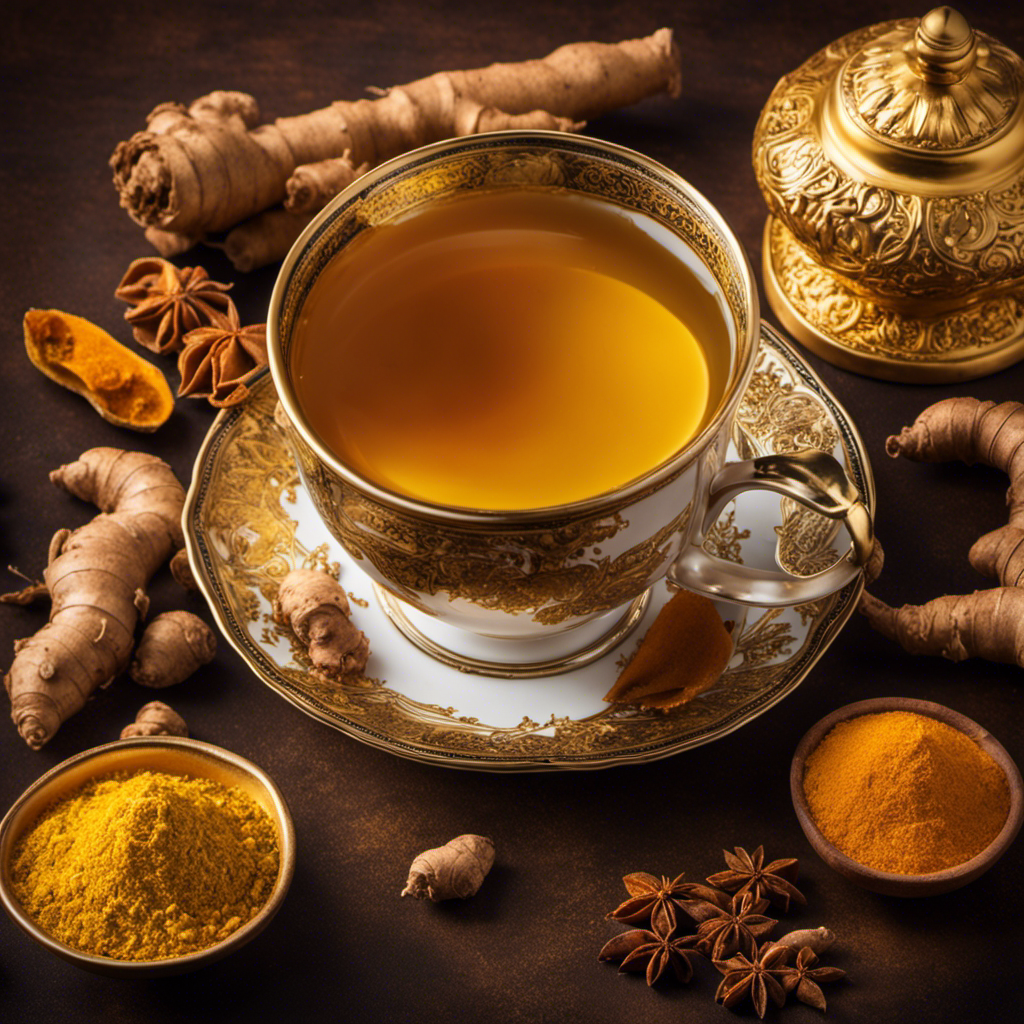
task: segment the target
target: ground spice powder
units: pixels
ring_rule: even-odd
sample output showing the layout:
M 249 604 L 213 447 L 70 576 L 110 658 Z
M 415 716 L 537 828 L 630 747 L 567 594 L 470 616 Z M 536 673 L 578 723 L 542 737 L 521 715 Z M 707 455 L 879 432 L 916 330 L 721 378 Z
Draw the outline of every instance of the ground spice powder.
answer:
M 47 808 L 16 845 L 12 866 L 13 891 L 31 918 L 53 937 L 83 952 L 125 960 L 159 959 L 195 952 L 217 943 L 254 916 L 265 903 L 277 878 L 279 858 L 276 828 L 265 811 L 243 791 L 211 781 L 152 771 L 115 774 L 91 781 Z
M 992 758 L 964 733 L 936 719 L 910 712 L 898 711 L 862 716 L 837 724 L 807 758 L 803 786 L 812 816 L 825 837 L 851 859 L 877 870 L 905 874 L 926 874 L 958 866 L 983 851 L 1001 830 L 1009 811 L 1010 795 L 1005 775 Z

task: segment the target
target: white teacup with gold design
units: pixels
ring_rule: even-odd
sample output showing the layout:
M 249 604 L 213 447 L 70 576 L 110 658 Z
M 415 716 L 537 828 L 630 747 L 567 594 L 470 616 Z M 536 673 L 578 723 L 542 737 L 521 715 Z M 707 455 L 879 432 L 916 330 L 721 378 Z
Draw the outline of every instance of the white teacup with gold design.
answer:
M 540 675 L 570 669 L 608 652 L 641 618 L 650 586 L 664 577 L 715 598 L 770 607 L 810 601 L 840 589 L 860 572 L 872 548 L 871 520 L 855 488 L 832 457 L 817 451 L 723 464 L 734 414 L 754 363 L 760 328 L 757 293 L 743 249 L 715 209 L 678 175 L 639 154 L 598 140 L 549 132 L 502 132 L 435 144 L 397 158 L 358 179 L 313 220 L 288 255 L 275 286 L 268 318 L 270 364 L 299 469 L 323 523 L 372 578 L 385 610 L 408 637 L 442 660 L 478 672 L 510 676 Z M 341 460 L 314 430 L 296 397 L 290 358 L 302 304 L 325 267 L 362 232 L 463 192 L 501 188 L 543 189 L 610 203 L 668 251 L 688 278 L 696 277 L 722 310 L 728 336 L 727 381 L 698 433 L 668 458 L 615 489 L 563 505 L 494 511 L 435 504 L 392 491 Z M 852 540 L 849 549 L 834 565 L 810 577 L 750 568 L 717 558 L 702 548 L 704 535 L 733 496 L 750 487 L 777 491 L 845 524 Z

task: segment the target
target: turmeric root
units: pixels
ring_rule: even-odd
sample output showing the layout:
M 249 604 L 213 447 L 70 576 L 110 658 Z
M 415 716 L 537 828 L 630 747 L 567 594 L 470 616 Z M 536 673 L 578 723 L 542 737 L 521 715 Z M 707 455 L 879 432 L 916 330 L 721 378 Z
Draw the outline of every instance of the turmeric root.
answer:
M 187 725 L 182 717 L 165 703 L 158 701 L 152 701 L 143 706 L 136 715 L 135 722 L 124 727 L 120 735 L 121 739 L 142 736 L 150 736 L 167 735 L 188 737 Z
M 325 573 L 309 569 L 297 569 L 287 574 L 282 581 L 275 602 L 274 619 L 281 624 L 289 626 L 298 639 L 307 646 L 314 669 L 332 678 L 341 678 L 349 674 L 363 672 L 369 655 L 369 640 L 350 621 L 350 606 L 344 591 L 336 581 Z
M 1024 588 L 1000 587 L 965 595 L 948 595 L 939 597 L 920 606 L 906 605 L 896 610 L 866 592 L 861 597 L 860 610 L 875 629 L 913 654 L 939 654 L 955 662 L 975 657 L 1024 667 Z
M 442 72 L 386 91 L 376 99 L 337 102 L 323 109 L 256 127 L 260 119 L 255 99 L 243 93 L 219 91 L 197 99 L 187 110 L 179 104 L 161 104 L 149 116 L 146 130 L 117 146 L 110 162 L 121 204 L 137 223 L 185 238 L 220 232 L 284 200 L 287 180 L 298 166 L 341 156 L 348 149 L 354 164 L 379 162 L 432 141 L 477 131 L 528 126 L 579 128 L 579 122 L 661 92 L 678 95 L 681 63 L 669 29 L 661 29 L 649 37 L 612 44 L 577 43 L 564 46 L 542 59 L 465 71 Z
M 969 552 L 970 563 L 978 571 L 999 579 L 1003 586 L 1019 586 L 1024 580 L 1024 404 L 1014 401 L 996 403 L 966 397 L 942 400 L 923 411 L 913 425 L 886 440 L 886 452 L 893 457 L 903 456 L 917 461 L 936 462 L 959 460 L 968 464 L 981 463 L 1005 472 L 1011 481 L 1006 500 L 1010 510 L 1008 524 L 980 538 Z
M 128 673 L 135 682 L 151 688 L 162 688 L 177 684 L 190 677 L 198 668 L 212 660 L 216 653 L 216 639 L 213 632 L 205 622 L 190 612 L 178 610 L 165 612 L 155 617 L 143 633 Z
M 149 608 L 145 588 L 154 572 L 183 541 L 180 522 L 185 492 L 168 465 L 152 455 L 110 448 L 94 448 L 49 475 L 53 482 L 76 497 L 94 502 L 103 512 L 76 531 L 60 530 L 53 538 L 44 579 L 52 600 L 50 621 L 32 637 L 16 642 L 16 655 L 5 680 L 15 724 L 28 745 L 38 750 L 51 738 L 64 720 L 81 708 L 96 687 L 108 683 L 128 666 L 136 621 Z
M 190 592 L 199 592 L 199 587 L 191 569 L 186 551 L 183 547 L 173 555 L 169 564 L 172 576 L 179 585 Z
M 365 162 L 357 168 L 351 161 L 349 152 L 341 156 L 297 167 L 286 183 L 287 196 L 284 202 L 284 208 L 292 214 L 314 213 L 323 208 L 327 202 L 369 169 L 370 165 Z
M 458 836 L 441 847 L 428 850 L 418 855 L 412 862 L 406 884 L 400 895 L 437 901 L 455 898 L 468 898 L 477 892 L 494 863 L 495 849 L 493 840 L 479 835 L 466 834 Z
M 913 425 L 888 438 L 885 449 L 890 456 L 930 462 L 960 460 L 970 464 L 980 462 L 1006 472 L 1011 479 L 1007 499 L 1010 511 L 1008 524 L 980 538 L 972 547 L 968 558 L 976 570 L 999 579 L 1003 586 L 967 595 L 945 595 L 920 606 L 906 605 L 896 610 L 865 591 L 858 606 L 871 625 L 911 653 L 938 654 L 957 662 L 973 656 L 1024 667 L 1024 452 L 1024 405 L 1018 402 L 997 403 L 966 397 L 942 400 L 923 410 Z

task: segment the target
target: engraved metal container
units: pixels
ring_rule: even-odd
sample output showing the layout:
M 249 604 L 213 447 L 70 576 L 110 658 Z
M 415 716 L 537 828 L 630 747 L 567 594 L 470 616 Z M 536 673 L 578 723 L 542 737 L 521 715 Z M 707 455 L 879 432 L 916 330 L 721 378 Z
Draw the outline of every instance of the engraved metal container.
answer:
M 940 6 L 921 18 L 886 22 L 845 35 L 779 81 L 759 118 L 753 142 L 753 167 L 770 212 L 764 231 L 763 264 L 765 290 L 775 314 L 800 341 L 835 365 L 884 379 L 919 382 L 963 381 L 996 371 L 1024 357 L 1024 61 L 987 34 L 975 31 L 955 9 Z

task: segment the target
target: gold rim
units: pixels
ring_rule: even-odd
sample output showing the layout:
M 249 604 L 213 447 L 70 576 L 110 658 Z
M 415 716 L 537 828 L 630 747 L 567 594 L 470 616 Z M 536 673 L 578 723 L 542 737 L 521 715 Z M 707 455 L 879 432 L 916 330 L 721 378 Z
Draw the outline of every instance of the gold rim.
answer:
M 650 602 L 650 588 L 633 600 L 623 614 L 609 630 L 593 642 L 569 654 L 548 660 L 516 664 L 480 659 L 460 654 L 430 638 L 410 620 L 400 601 L 374 581 L 372 588 L 380 606 L 394 626 L 412 643 L 436 660 L 464 672 L 496 678 L 521 679 L 559 675 L 585 666 L 599 659 L 621 643 L 636 629 L 643 617 Z
M 672 170 L 633 150 L 592 138 L 554 131 L 532 130 L 509 130 L 447 140 L 421 147 L 377 166 L 351 184 L 318 213 L 292 246 L 275 281 L 267 317 L 267 339 L 270 371 L 285 413 L 302 440 L 329 469 L 357 491 L 382 504 L 421 518 L 458 523 L 463 526 L 491 525 L 496 521 L 513 524 L 540 521 L 567 514 L 589 516 L 662 485 L 689 466 L 735 412 L 756 361 L 760 317 L 758 293 L 744 248 L 719 212 L 702 194 Z M 368 194 L 382 181 L 417 164 L 433 160 L 442 155 L 487 147 L 504 148 L 531 144 L 561 153 L 582 152 L 635 165 L 670 188 L 699 210 L 727 250 L 737 273 L 747 318 L 746 335 L 737 337 L 737 360 L 719 409 L 702 431 L 666 462 L 611 492 L 575 502 L 541 508 L 521 510 L 480 510 L 442 505 L 414 499 L 382 488 L 343 463 L 321 442 L 293 397 L 277 326 L 295 270 L 313 243 L 348 206 Z

